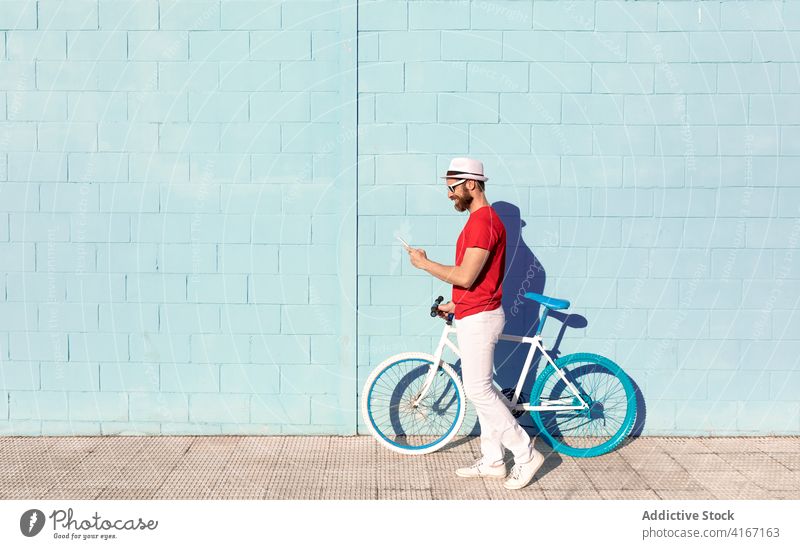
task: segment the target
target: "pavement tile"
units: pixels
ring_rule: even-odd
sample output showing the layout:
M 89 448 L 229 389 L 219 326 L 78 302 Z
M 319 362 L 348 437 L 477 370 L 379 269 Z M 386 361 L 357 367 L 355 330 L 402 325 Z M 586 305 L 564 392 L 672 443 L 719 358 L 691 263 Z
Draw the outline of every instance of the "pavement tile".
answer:
M 651 490 L 599 490 L 602 499 L 607 499 L 642 500 L 659 499 L 655 491 Z

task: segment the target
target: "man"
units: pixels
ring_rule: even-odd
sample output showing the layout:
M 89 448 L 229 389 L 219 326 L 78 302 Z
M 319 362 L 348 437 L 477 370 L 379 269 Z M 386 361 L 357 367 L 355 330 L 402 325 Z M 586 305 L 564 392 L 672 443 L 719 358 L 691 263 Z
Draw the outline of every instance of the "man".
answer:
M 514 454 L 514 465 L 503 486 L 509 489 L 520 489 L 528 484 L 544 461 L 544 456 L 534 449 L 530 438 L 512 415 L 504 397 L 493 385 L 493 353 L 505 322 L 505 317 L 501 304 L 505 259 L 506 237 L 505 228 L 484 194 L 485 177 L 482 162 L 468 158 L 454 158 L 445 176 L 449 196 L 458 212 L 469 211 L 469 218 L 457 241 L 455 266 L 444 265 L 428 259 L 425 250 L 410 248 L 408 252 L 413 266 L 424 270 L 443 281 L 453 284 L 452 301 L 439 306 L 440 316 L 455 313 L 458 344 L 461 353 L 462 375 L 466 395 L 476 408 L 481 431 L 480 441 L 482 456 L 474 465 L 455 470 L 460 477 L 506 477 L 503 446 Z

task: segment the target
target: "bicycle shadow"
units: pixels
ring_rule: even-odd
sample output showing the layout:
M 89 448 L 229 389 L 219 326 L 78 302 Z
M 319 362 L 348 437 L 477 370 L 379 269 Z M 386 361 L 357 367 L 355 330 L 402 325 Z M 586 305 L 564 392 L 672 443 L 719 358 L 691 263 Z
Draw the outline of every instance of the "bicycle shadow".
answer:
M 506 201 L 496 201 L 492 205 L 506 228 L 506 271 L 503 283 L 503 297 L 502 304 L 506 317 L 504 333 L 518 336 L 535 334 L 542 310 L 540 304 L 522 297 L 528 292 L 544 294 L 547 277 L 545 267 L 524 240 L 522 230 L 526 225 L 517 206 Z M 495 353 L 495 379 L 500 387 L 511 391 L 517 385 L 530 345 L 499 341 Z M 554 361 L 561 355 L 560 346 L 568 328 L 580 329 L 588 326 L 588 319 L 580 314 L 551 311 L 548 317 L 562 323 L 548 353 Z M 646 418 L 646 405 L 640 386 L 631 377 L 636 397 L 636 419 L 630 437 L 638 437 L 642 432 Z M 544 363 L 540 355 L 533 362 L 522 388 L 522 396 L 527 402 L 532 387 L 540 368 Z M 529 414 L 524 414 L 520 419 L 520 424 L 533 437 L 539 434 Z M 477 436 L 480 432 L 477 418 L 467 434 Z M 546 456 L 553 451 L 537 437 L 537 446 L 542 445 L 547 448 Z M 562 299 L 569 296 L 554 296 Z M 629 437 L 622 445 L 629 442 Z

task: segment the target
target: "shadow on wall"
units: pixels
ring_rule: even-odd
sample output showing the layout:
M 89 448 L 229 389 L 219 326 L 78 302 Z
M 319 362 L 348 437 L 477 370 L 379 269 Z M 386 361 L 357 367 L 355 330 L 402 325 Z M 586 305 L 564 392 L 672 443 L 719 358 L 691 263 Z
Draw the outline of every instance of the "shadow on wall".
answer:
M 544 267 L 522 237 L 522 229 L 527 224 L 521 219 L 519 207 L 507 202 L 499 201 L 492 204 L 505 226 L 507 235 L 506 272 L 503 284 L 503 306 L 506 317 L 505 334 L 530 335 L 535 334 L 542 309 L 537 302 L 524 298 L 526 292 L 544 294 L 546 275 Z M 495 355 L 495 378 L 500 387 L 511 392 L 517 383 L 530 346 L 499 341 Z M 548 350 L 551 357 L 555 359 L 561 356 L 560 345 L 568 328 L 585 328 L 589 321 L 582 315 L 551 311 L 547 317 L 561 322 L 557 337 L 544 343 L 552 346 Z M 642 431 L 645 420 L 645 402 L 638 384 L 632 379 L 636 395 L 637 416 L 631 435 L 638 436 Z M 522 396 L 527 401 L 536 376 L 544 365 L 540 357 L 536 357 L 522 389 Z M 530 415 L 526 413 L 519 420 L 531 435 L 537 434 Z M 568 353 L 580 351 L 592 353 L 592 349 L 569 349 Z M 479 430 L 476 424 L 471 430 L 471 434 L 478 434 Z M 569 296 L 554 296 L 562 299 Z

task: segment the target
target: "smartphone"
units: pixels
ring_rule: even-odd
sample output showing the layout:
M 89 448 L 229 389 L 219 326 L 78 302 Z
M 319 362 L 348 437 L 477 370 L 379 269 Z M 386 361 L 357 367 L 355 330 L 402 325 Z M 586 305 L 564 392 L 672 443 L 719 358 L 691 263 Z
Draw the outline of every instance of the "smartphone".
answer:
M 411 249 L 410 245 L 402 238 L 398 236 L 396 236 L 396 237 L 406 249 Z

